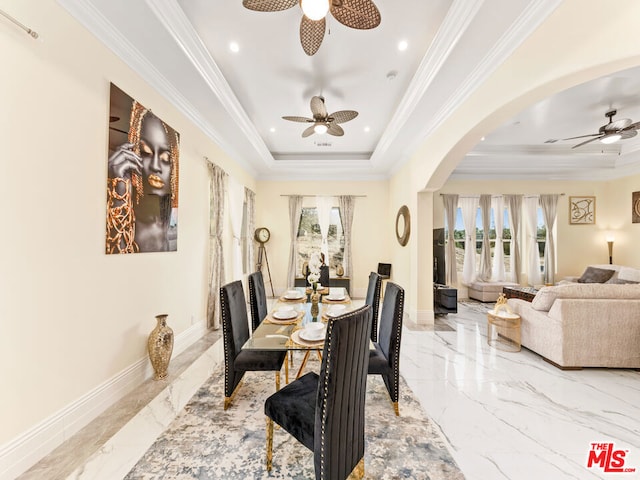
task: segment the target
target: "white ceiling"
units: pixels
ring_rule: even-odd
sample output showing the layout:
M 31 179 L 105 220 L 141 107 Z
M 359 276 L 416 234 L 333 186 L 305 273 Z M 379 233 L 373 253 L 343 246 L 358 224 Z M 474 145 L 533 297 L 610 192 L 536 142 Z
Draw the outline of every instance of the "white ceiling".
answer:
M 435 130 L 462 101 L 558 6 L 561 0 L 374 0 L 382 15 L 380 27 L 366 31 L 349 29 L 328 16 L 328 32 L 317 54 L 309 58 L 300 47 L 298 32 L 301 12 L 298 6 L 282 12 L 265 13 L 246 10 L 240 0 L 58 0 L 64 7 L 252 174 L 262 179 L 342 179 L 357 180 L 386 178 L 398 169 L 427 135 Z M 491 133 L 462 159 L 453 176 L 457 178 L 503 177 L 518 178 L 611 178 L 640 170 L 640 136 L 607 146 L 595 142 L 573 150 L 573 142 L 561 141 L 550 144 L 544 141 L 594 133 L 606 122 L 605 111 L 617 107 L 617 118 L 640 120 L 640 69 L 634 69 L 578 86 L 535 104 Z M 357 110 L 359 117 L 343 125 L 345 136 L 315 135 L 302 139 L 305 124 L 282 121 L 282 115 L 310 116 L 309 101 L 313 95 L 324 95 L 328 111 Z M 396 47 L 402 39 L 409 43 L 404 53 Z M 233 53 L 229 48 L 230 42 L 237 42 L 240 51 Z

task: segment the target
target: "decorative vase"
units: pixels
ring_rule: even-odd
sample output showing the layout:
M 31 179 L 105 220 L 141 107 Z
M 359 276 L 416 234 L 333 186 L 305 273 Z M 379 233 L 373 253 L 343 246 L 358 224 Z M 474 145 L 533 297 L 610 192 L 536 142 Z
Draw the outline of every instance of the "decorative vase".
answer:
M 319 312 L 319 306 L 320 294 L 316 291 L 318 290 L 314 290 L 311 294 L 311 314 L 314 318 L 318 316 Z
M 154 379 L 159 380 L 166 377 L 169 363 L 172 354 L 174 339 L 173 330 L 166 324 L 167 314 L 161 314 L 156 316 L 157 324 L 150 334 L 148 340 L 148 351 L 151 363 L 155 372 Z
M 342 265 L 338 265 L 336 269 L 336 274 L 338 277 L 342 277 L 344 274 L 344 269 Z

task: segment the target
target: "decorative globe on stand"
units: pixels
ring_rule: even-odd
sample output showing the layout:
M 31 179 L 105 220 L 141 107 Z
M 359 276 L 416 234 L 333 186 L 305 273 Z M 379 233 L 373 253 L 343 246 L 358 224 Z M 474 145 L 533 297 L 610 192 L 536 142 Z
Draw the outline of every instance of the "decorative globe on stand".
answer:
M 156 315 L 157 324 L 150 334 L 148 340 L 148 351 L 150 360 L 155 372 L 154 379 L 159 380 L 163 379 L 167 376 L 167 372 L 173 348 L 174 339 L 173 330 L 167 325 L 166 320 L 168 316 L 167 314 Z

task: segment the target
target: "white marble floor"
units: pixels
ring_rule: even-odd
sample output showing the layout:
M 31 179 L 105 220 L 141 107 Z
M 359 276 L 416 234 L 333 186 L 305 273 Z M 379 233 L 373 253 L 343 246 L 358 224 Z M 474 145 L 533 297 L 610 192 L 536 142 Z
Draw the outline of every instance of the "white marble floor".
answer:
M 451 448 L 452 454 L 468 480 L 547 480 L 613 478 L 640 479 L 640 372 L 631 370 L 588 369 L 577 371 L 562 371 L 545 362 L 537 355 L 525 349 L 517 353 L 500 352 L 486 344 L 486 317 L 483 306 L 473 308 L 461 303 L 458 314 L 438 318 L 435 328 L 404 324 L 401 354 L 401 372 L 419 398 L 427 414 L 439 425 Z M 113 480 L 123 477 L 213 369 L 220 368 L 222 348 L 210 337 L 188 361 L 192 363 L 176 374 L 171 382 L 145 406 L 141 406 L 139 395 L 112 407 L 105 418 L 99 419 L 21 478 L 57 479 L 72 478 Z M 625 468 L 636 468 L 634 473 L 603 473 L 602 468 L 586 468 L 591 443 L 611 443 L 625 454 Z M 90 451 L 83 451 L 78 447 L 103 432 L 107 423 L 111 429 L 116 418 L 122 418 L 122 427 L 100 445 L 90 444 Z M 131 411 L 133 403 L 138 414 L 119 415 Z
M 501 352 L 486 344 L 486 317 L 481 308 L 471 309 L 460 303 L 458 315 L 449 315 L 441 321 L 452 327 L 452 331 L 413 331 L 403 336 L 401 366 L 402 374 L 419 398 L 427 414 L 439 425 L 449 441 L 453 455 L 468 480 L 513 480 L 622 478 L 640 479 L 640 372 L 634 370 L 590 369 L 563 371 L 545 362 L 537 354 L 525 349 L 517 353 Z M 603 468 L 586 468 L 592 443 L 614 443 L 614 449 L 625 451 L 625 468 L 636 469 L 634 473 L 604 473 Z

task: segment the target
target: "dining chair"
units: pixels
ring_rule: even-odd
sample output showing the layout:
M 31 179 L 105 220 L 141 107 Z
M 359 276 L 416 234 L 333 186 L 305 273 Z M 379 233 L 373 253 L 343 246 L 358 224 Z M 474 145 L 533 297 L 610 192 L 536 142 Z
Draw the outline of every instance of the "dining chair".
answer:
M 266 454 L 267 470 L 271 471 L 274 422 L 314 453 L 315 476 L 317 480 L 343 480 L 351 474 L 353 478 L 364 478 L 364 440 L 366 381 L 369 357 L 369 339 L 371 307 L 367 305 L 328 321 L 319 376 L 316 372 L 308 373 L 267 398 L 265 405 L 267 437 Z
M 372 320 L 371 339 L 373 342 L 377 342 L 378 334 L 378 317 L 380 297 L 381 292 L 382 276 L 375 272 L 371 272 L 369 276 L 369 281 L 364 304 L 372 306 Z
M 368 373 L 381 375 L 388 391 L 395 413 L 399 417 L 399 363 L 404 303 L 404 289 L 393 282 L 387 282 L 379 324 L 379 341 L 373 343 L 376 350 L 370 350 Z
M 238 280 L 220 287 L 220 301 L 223 331 L 225 368 L 225 392 L 224 407 L 225 411 L 230 405 L 233 396 L 246 371 L 275 371 L 276 391 L 280 388 L 280 372 L 286 355 L 286 351 L 266 351 L 242 350 L 242 346 L 249 338 L 249 331 L 246 301 L 242 283 Z
M 266 292 L 265 289 L 263 276 L 261 271 L 257 271 L 248 275 L 248 282 L 250 306 L 252 325 L 252 331 L 254 331 L 266 317 L 268 312 Z

